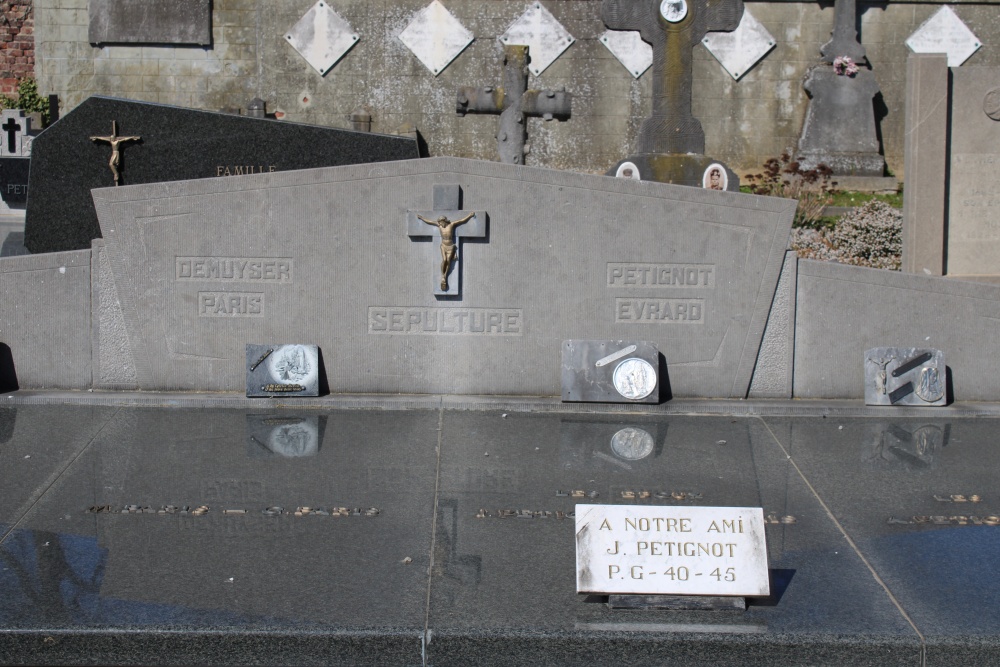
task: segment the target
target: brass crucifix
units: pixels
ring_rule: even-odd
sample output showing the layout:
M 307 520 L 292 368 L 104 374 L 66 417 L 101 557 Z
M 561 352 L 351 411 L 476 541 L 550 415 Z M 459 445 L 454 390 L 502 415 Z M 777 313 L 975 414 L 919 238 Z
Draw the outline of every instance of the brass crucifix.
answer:
M 121 157 L 120 152 L 120 145 L 125 142 L 142 140 L 140 136 L 125 136 L 121 137 L 117 136 L 117 132 L 116 121 L 112 120 L 112 133 L 108 136 L 91 136 L 90 139 L 95 142 L 106 142 L 111 145 L 112 151 L 109 166 L 114 177 L 115 186 L 119 185 L 120 176 L 118 169 Z
M 463 251 L 458 246 L 468 240 L 486 241 L 487 233 L 486 211 L 463 210 L 461 206 L 461 187 L 456 184 L 435 184 L 433 188 L 433 210 L 407 211 L 407 235 L 414 240 L 439 236 L 440 264 L 435 263 L 434 284 L 434 295 L 439 298 L 458 298 L 461 294 Z M 436 228 L 436 232 L 430 231 L 428 227 Z
M 435 220 L 429 220 L 417 214 L 418 218 L 427 224 L 439 227 L 441 239 L 440 249 L 442 258 L 441 267 L 441 277 L 440 288 L 442 292 L 449 292 L 448 275 L 456 256 L 456 247 L 454 241 L 454 231 L 456 227 L 465 223 L 475 216 L 474 211 L 463 218 L 453 221 L 442 215 Z

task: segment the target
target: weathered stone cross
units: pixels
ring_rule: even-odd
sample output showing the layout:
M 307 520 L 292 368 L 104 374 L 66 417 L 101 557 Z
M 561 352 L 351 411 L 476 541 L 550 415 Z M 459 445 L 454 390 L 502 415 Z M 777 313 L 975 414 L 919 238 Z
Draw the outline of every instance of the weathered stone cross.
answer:
M 831 36 L 831 40 L 821 47 L 821 54 L 826 62 L 833 63 L 836 58 L 842 56 L 850 57 L 855 63 L 862 63 L 866 58 L 866 52 L 863 46 L 859 43 L 856 25 L 856 0 L 835 0 L 834 17 L 834 29 Z
M 460 185 L 433 185 L 433 211 L 407 211 L 407 234 L 414 240 L 432 237 L 441 243 L 426 254 L 434 260 L 428 260 L 428 265 L 433 267 L 435 296 L 461 296 L 462 251 L 461 242 L 473 238 L 486 239 L 487 219 L 486 211 L 461 210 L 461 190 Z
M 743 0 L 634 0 L 603 0 L 602 17 L 608 28 L 615 30 L 638 30 L 645 41 L 653 45 L 653 108 L 651 117 L 642 123 L 637 144 L 637 153 L 702 154 L 705 149 L 704 132 L 699 121 L 693 116 L 691 106 L 693 47 L 710 31 L 732 31 L 738 27 L 743 13 Z
M 526 136 L 526 117 L 541 117 L 547 120 L 557 119 L 563 121 L 571 116 L 572 94 L 564 91 L 538 90 L 527 90 L 527 77 L 528 47 L 520 45 L 505 45 L 504 54 L 503 87 L 463 87 L 458 90 L 456 111 L 458 115 L 463 116 L 468 113 L 493 114 L 500 116 L 500 125 L 497 137 L 501 163 L 522 164 L 524 160 Z

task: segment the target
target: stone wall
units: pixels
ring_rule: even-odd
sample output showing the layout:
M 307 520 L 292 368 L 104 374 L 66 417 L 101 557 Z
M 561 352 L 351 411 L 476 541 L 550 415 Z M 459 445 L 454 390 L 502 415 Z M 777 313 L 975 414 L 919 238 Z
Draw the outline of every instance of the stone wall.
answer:
M 35 55 L 34 44 L 34 19 L 32 11 L 32 0 L 6 0 L 0 3 L 0 94 L 9 94 L 16 93 L 19 80 L 33 75 Z
M 214 0 L 213 47 L 93 46 L 88 43 L 87 0 L 35 0 L 35 18 L 39 44 L 37 71 L 41 93 L 58 93 L 65 112 L 96 93 L 208 109 L 243 107 L 256 95 L 268 101 L 268 110 L 290 120 L 348 128 L 350 112 L 363 107 L 373 115 L 372 131 L 391 134 L 407 123 L 419 128 L 430 154 L 495 159 L 497 117 L 455 115 L 456 88 L 468 85 L 494 85 L 500 83 L 502 52 L 496 39 L 529 5 L 525 0 L 445 0 L 445 4 L 477 39 L 436 78 L 395 37 L 429 0 L 331 0 L 333 8 L 349 21 L 361 39 L 326 76 L 320 76 L 285 42 L 286 31 L 314 4 L 314 0 Z M 734 81 L 703 46 L 695 47 L 694 111 L 705 127 L 708 153 L 746 172 L 797 143 L 808 101 L 801 84 L 808 67 L 818 61 L 819 48 L 829 37 L 833 20 L 833 3 L 786 2 L 746 2 L 747 7 L 775 38 L 778 45 L 739 81 Z M 651 70 L 636 81 L 601 44 L 600 0 L 544 0 L 544 4 L 577 40 L 549 69 L 529 80 L 529 86 L 568 90 L 574 95 L 572 119 L 564 123 L 530 119 L 528 164 L 600 174 L 632 149 L 638 125 L 650 110 Z M 882 92 L 878 105 L 884 151 L 890 171 L 902 176 L 906 38 L 941 5 L 899 3 L 859 4 L 861 37 Z M 970 65 L 1000 65 L 1000 13 L 995 2 L 962 2 L 951 5 L 985 45 L 966 63 Z

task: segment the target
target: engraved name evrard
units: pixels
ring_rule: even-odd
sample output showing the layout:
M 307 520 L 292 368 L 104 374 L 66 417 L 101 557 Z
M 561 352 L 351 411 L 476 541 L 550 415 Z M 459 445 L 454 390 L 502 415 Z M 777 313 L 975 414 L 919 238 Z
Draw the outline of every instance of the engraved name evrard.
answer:
M 521 309 L 459 308 L 440 308 L 370 307 L 368 313 L 368 333 L 426 335 L 442 334 L 447 335 L 482 335 L 521 336 L 523 332 L 523 314 Z
M 251 258 L 229 257 L 176 257 L 176 265 L 175 274 L 176 280 L 213 280 L 238 282 L 243 281 L 262 281 L 292 283 L 293 262 L 292 258 Z
M 615 323 L 651 323 L 666 324 L 670 323 L 689 324 L 704 324 L 704 299 L 665 299 L 643 298 L 615 298 Z
M 607 283 L 609 287 L 628 286 L 667 287 L 715 287 L 715 266 L 711 264 L 663 264 L 641 263 L 607 263 Z

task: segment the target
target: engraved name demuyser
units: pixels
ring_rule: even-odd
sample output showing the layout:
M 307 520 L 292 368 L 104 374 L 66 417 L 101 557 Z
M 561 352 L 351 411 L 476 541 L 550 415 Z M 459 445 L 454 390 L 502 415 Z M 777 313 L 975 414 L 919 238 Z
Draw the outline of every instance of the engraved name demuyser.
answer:
M 252 258 L 230 257 L 176 257 L 176 265 L 175 276 L 176 280 L 210 280 L 240 282 L 260 281 L 286 283 L 291 283 L 293 278 L 293 258 Z
M 523 309 L 459 308 L 428 307 L 424 308 L 396 307 L 376 307 L 368 309 L 368 332 L 379 334 L 414 335 L 472 335 L 523 336 Z
M 715 288 L 715 264 L 666 264 L 644 263 L 607 263 L 607 283 L 609 287 L 635 286 L 652 287 L 704 287 Z
M 263 317 L 264 293 L 234 292 L 198 292 L 198 301 L 199 317 Z

